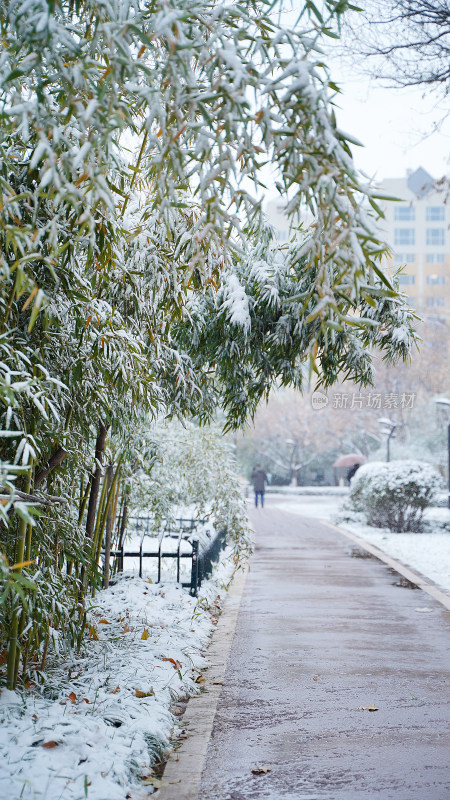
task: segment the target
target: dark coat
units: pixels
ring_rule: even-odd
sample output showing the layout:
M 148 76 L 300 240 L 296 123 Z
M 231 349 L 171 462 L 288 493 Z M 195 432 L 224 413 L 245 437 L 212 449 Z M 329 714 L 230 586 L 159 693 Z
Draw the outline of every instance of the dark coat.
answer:
M 262 469 L 258 469 L 254 468 L 251 478 L 253 483 L 255 493 L 256 492 L 264 492 L 265 488 L 265 484 L 269 481 L 266 472 Z

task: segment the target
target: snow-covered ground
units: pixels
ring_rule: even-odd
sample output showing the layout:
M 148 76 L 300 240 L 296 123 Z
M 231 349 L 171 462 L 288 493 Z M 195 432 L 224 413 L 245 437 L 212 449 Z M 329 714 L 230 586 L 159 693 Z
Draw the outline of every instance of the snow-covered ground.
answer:
M 342 514 L 343 498 L 325 492 L 323 496 L 305 494 L 296 498 L 290 495 L 271 497 L 269 501 L 271 506 L 290 513 L 330 521 L 355 534 L 376 546 L 382 551 L 425 576 L 450 595 L 450 509 L 432 506 L 425 514 L 428 529 L 421 533 L 392 533 L 388 530 L 371 527 L 361 521 L 344 519 Z
M 45 687 L 38 692 L 16 693 L 3 689 L 0 693 L 0 798 L 8 800 L 142 800 L 158 787 L 159 781 L 152 768 L 163 756 L 171 738 L 180 731 L 177 721 L 185 699 L 201 690 L 201 670 L 206 666 L 205 651 L 234 568 L 230 552 L 225 551 L 213 577 L 202 585 L 200 598 L 194 598 L 172 582 L 156 585 L 145 574 L 142 579 L 125 572 L 110 589 L 98 593 L 90 617 L 90 642 L 84 654 L 49 665 Z

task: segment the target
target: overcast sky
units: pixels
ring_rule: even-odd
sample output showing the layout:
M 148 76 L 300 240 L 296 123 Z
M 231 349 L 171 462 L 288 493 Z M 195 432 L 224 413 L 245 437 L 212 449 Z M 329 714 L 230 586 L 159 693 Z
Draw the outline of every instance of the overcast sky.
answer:
M 378 179 L 403 176 L 408 168 L 414 169 L 422 165 L 434 178 L 439 178 L 450 172 L 450 121 L 447 108 L 430 92 L 424 97 L 423 89 L 394 89 L 381 87 L 375 80 L 363 75 L 350 77 L 343 72 L 337 62 L 331 66 L 332 76 L 342 90 L 342 95 L 335 100 L 342 107 L 337 112 L 338 124 L 342 130 L 353 135 L 364 144 L 364 148 L 353 147 L 354 157 L 358 167 Z
M 363 148 L 352 147 L 356 165 L 371 177 L 381 180 L 388 177 L 403 177 L 408 169 L 415 169 L 421 166 L 437 179 L 450 174 L 450 113 L 449 103 L 428 90 L 424 98 L 424 87 L 403 89 L 383 88 L 380 82 L 363 72 L 368 63 L 372 69 L 376 69 L 376 62 L 348 58 L 352 39 L 347 39 L 342 52 L 342 43 L 325 38 L 320 42 L 325 51 L 324 60 L 329 65 L 331 79 L 341 88 L 342 94 L 335 100 L 342 108 L 336 112 L 340 129 L 361 141 Z M 281 12 L 280 19 L 286 27 L 295 26 L 298 14 L 298 0 L 280 0 Z M 359 14 L 354 14 L 353 22 L 358 20 Z M 323 8 L 320 0 L 316 4 Z

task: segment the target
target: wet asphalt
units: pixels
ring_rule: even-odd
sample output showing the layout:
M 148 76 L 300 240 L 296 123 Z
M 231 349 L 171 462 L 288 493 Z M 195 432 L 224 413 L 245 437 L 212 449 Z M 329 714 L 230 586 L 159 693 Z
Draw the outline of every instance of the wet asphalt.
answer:
M 270 499 L 265 509 L 250 512 L 256 531 L 256 547 L 248 574 L 227 670 L 202 777 L 199 800 L 245 800 L 252 798 L 285 800 L 450 800 L 450 613 L 423 591 L 411 588 L 378 559 L 368 557 L 341 534 L 319 522 L 277 510 Z M 254 776 L 252 768 L 269 766 L 271 771 Z M 378 711 L 363 710 L 373 705 Z

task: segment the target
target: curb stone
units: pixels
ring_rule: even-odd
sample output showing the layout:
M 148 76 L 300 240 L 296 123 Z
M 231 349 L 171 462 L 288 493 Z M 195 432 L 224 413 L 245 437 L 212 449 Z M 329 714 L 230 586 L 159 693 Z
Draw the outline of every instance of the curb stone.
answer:
M 216 628 L 207 652 L 209 666 L 203 674 L 205 681 L 202 694 L 191 697 L 182 720 L 182 725 L 186 730 L 187 738 L 183 740 L 180 749 L 170 754 L 162 777 L 163 786 L 152 795 L 159 800 L 197 800 L 208 744 L 210 739 L 217 706 L 221 692 L 226 668 L 230 652 L 248 568 L 247 566 L 235 576 L 229 590 Z

